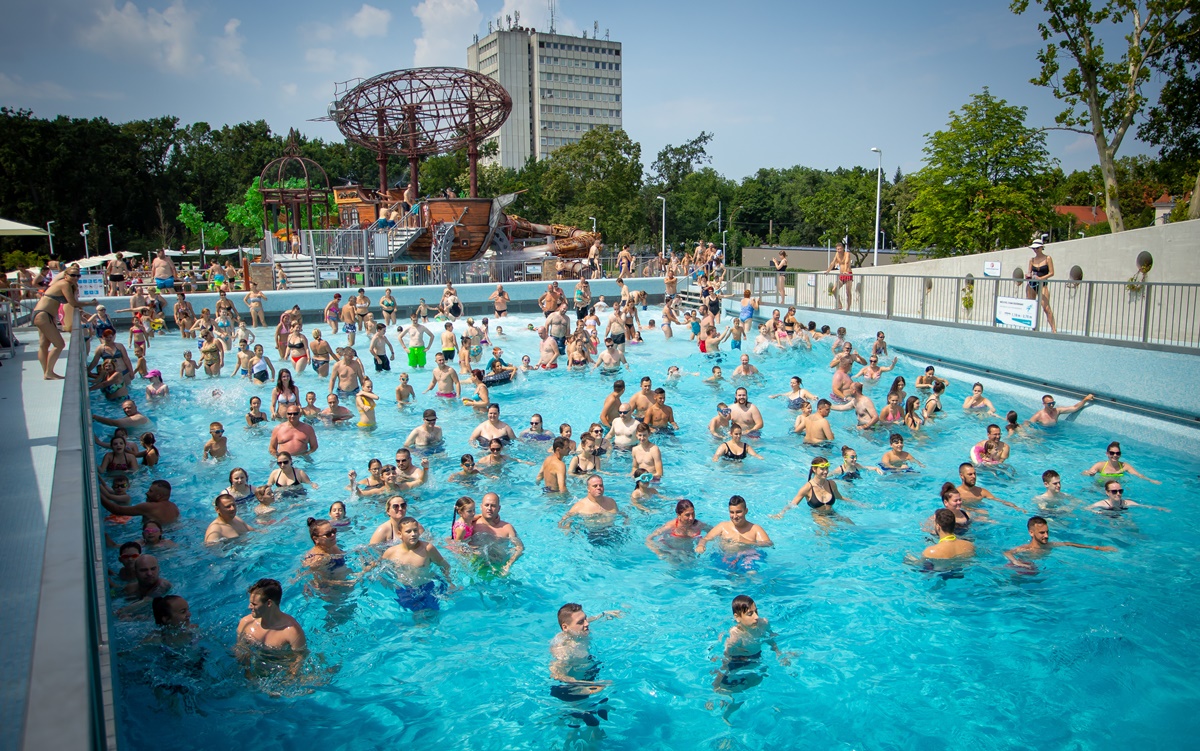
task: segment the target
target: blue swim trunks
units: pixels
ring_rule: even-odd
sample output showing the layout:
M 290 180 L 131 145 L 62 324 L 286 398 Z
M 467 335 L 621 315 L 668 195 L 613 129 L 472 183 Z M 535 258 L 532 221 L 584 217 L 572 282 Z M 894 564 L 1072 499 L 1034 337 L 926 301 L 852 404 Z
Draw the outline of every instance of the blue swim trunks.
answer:
M 742 350 L 742 340 L 738 339 L 732 339 L 731 342 L 731 350 Z
M 342 328 L 343 333 L 347 333 L 347 334 L 356 332 L 357 328 L 355 324 L 344 324 Z
M 446 589 L 445 583 L 439 580 L 431 580 L 417 586 L 409 586 L 401 587 L 396 590 L 398 603 L 404 608 L 414 612 L 426 610 L 438 611 L 440 607 L 440 602 L 436 596 L 444 593 Z
M 173 277 L 169 278 L 163 279 L 155 279 L 155 284 L 157 289 L 162 289 L 173 288 L 175 285 L 175 281 Z

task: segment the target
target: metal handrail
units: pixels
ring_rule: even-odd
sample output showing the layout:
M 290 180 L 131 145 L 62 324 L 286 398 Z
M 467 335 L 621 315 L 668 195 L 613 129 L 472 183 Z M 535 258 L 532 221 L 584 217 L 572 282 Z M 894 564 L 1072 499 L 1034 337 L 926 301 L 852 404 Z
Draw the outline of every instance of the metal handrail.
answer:
M 845 300 L 844 288 L 833 293 L 840 279 L 837 273 L 787 271 L 782 273 L 770 268 L 730 267 L 725 278 L 729 293 L 739 295 L 747 288 L 765 304 L 846 313 L 870 317 L 1011 330 L 1027 330 L 1038 335 L 1099 339 L 1121 344 L 1188 350 L 1200 349 L 1200 285 L 1187 283 L 1051 280 L 1038 282 L 1048 290 L 1049 306 L 1055 322 L 1053 329 L 1040 303 L 1032 304 L 1032 326 L 1000 322 L 1005 309 L 1031 302 L 1027 280 L 1010 277 L 855 275 L 850 310 L 840 310 Z

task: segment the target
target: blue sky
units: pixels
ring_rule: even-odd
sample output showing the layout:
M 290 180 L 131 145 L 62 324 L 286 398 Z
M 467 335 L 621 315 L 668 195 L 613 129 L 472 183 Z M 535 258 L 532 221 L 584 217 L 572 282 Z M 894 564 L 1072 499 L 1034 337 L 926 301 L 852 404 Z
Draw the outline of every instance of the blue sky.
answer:
M 1051 125 L 1059 106 L 1048 91 L 1027 83 L 1037 71 L 1035 53 L 1041 44 L 1033 11 L 1019 18 L 1009 12 L 1007 0 L 931 0 L 835 2 L 656 2 L 559 0 L 556 26 L 560 33 L 592 32 L 594 22 L 623 44 L 624 127 L 642 146 L 647 168 L 662 145 L 683 143 L 704 129 L 716 135 L 709 148 L 715 169 L 736 180 L 762 167 L 876 165 L 873 145 L 882 149 L 885 173 L 920 169 L 925 134 L 944 127 L 949 115 L 985 86 L 1010 103 L 1028 107 L 1030 124 Z M 30 108 L 39 116 L 102 116 L 118 121 L 166 115 L 218 125 L 264 118 L 277 133 L 294 126 L 312 137 L 341 138 L 332 124 L 307 122 L 323 114 L 336 82 L 419 65 L 465 65 L 467 44 L 487 32 L 487 21 L 519 11 L 522 25 L 548 29 L 547 0 L 446 0 L 346 2 L 234 2 L 230 0 L 44 0 L 8 5 L 4 45 L 0 45 L 0 105 Z M 1067 172 L 1097 163 L 1091 138 L 1056 131 L 1048 136 L 1051 153 Z M 1121 154 L 1147 151 L 1141 144 L 1127 139 Z

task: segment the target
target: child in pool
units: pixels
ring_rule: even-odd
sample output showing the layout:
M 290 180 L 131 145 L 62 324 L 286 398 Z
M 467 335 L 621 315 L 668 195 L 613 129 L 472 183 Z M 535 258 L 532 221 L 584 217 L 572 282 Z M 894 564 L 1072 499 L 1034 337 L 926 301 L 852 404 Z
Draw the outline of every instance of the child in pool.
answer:
M 198 364 L 193 358 L 191 350 L 185 350 L 184 355 L 184 359 L 181 365 L 180 373 L 181 377 L 190 378 L 195 378 Z
M 227 454 L 227 440 L 224 434 L 224 429 L 222 423 L 213 421 L 210 425 L 210 438 L 205 444 L 203 450 L 202 458 L 224 458 Z
M 882 456 L 880 466 L 886 471 L 913 471 L 910 462 L 923 467 L 926 466 L 912 455 L 904 450 L 904 437 L 897 433 L 892 433 L 889 438 L 891 449 Z
M 349 526 L 350 522 L 346 515 L 346 505 L 341 501 L 336 501 L 330 506 L 329 515 L 332 526 L 337 527 L 344 527 Z
M 981 464 L 992 466 L 1001 464 L 1003 461 L 1001 443 L 997 440 L 988 440 L 984 443 L 982 455 L 980 459 Z
M 452 525 L 452 532 L 451 539 L 460 542 L 467 540 L 473 535 L 476 519 L 475 502 L 470 496 L 463 496 L 456 501 L 454 510 L 455 519 Z
M 790 655 L 781 651 L 775 641 L 775 635 L 766 619 L 759 617 L 754 599 L 746 595 L 737 595 L 732 602 L 732 610 L 735 623 L 726 636 L 723 643 L 724 658 L 722 668 L 718 673 L 713 685 L 714 689 L 727 692 L 747 687 L 761 681 L 761 676 L 753 676 L 759 679 L 750 681 L 750 675 L 738 676 L 736 671 L 752 665 L 761 658 L 762 646 L 764 642 L 771 647 L 782 665 L 788 665 Z

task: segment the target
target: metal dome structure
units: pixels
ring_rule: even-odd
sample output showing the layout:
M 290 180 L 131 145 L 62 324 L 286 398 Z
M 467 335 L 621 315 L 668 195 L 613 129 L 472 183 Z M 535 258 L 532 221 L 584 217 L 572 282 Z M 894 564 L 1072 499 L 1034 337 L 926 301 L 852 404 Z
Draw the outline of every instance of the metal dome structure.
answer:
M 289 218 L 286 224 L 289 245 L 292 231 L 301 229 L 302 214 L 301 207 L 307 208 L 307 228 L 313 230 L 314 204 L 326 208 L 333 191 L 327 173 L 318 163 L 310 159 L 300 156 L 297 131 L 293 128 L 289 133 L 284 155 L 268 163 L 260 173 L 260 188 L 264 204 L 264 226 L 271 222 L 273 230 L 278 230 L 279 208 L 289 213 Z M 288 187 L 289 181 L 297 187 Z M 295 185 L 301 181 L 303 185 Z
M 464 147 L 468 150 L 471 197 L 477 197 L 477 164 L 479 143 L 500 128 L 512 111 L 512 98 L 495 79 L 471 70 L 448 67 L 430 67 L 387 72 L 359 82 L 347 82 L 338 86 L 335 100 L 329 108 L 327 119 L 333 121 L 347 139 L 376 153 L 380 169 L 380 193 L 387 195 L 387 157 L 392 154 L 409 158 L 411 191 L 417 191 L 419 157 L 443 153 Z

